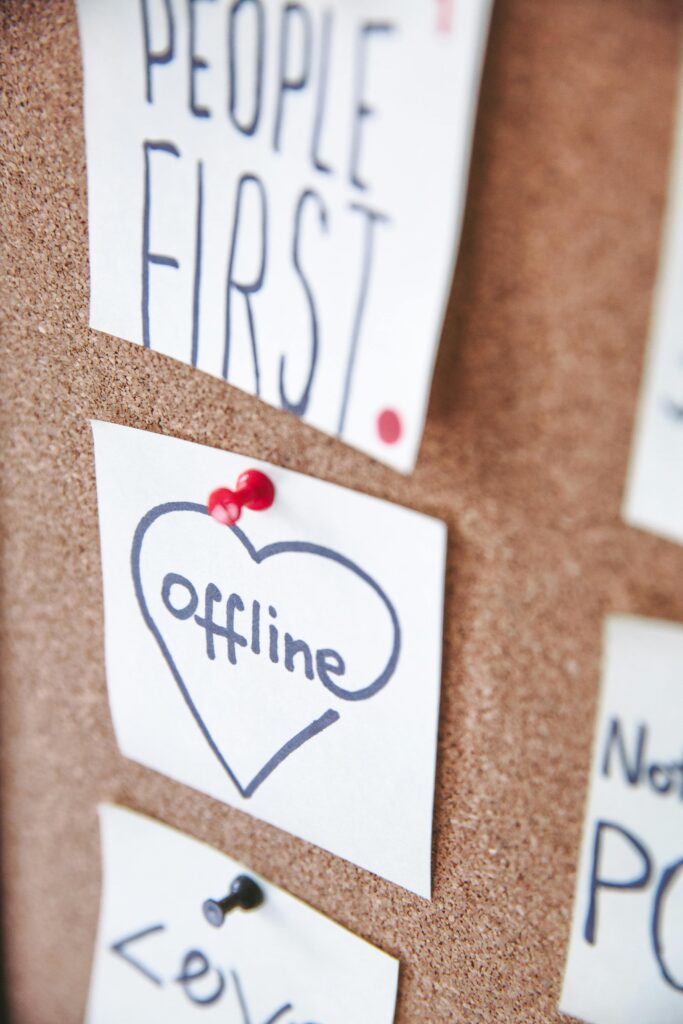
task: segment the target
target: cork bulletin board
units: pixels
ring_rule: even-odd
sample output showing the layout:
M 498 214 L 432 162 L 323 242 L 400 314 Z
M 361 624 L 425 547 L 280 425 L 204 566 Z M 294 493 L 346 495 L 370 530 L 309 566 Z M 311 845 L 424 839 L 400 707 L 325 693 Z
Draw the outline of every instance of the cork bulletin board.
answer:
M 483 77 L 464 235 L 439 355 L 424 439 L 415 474 L 404 477 L 219 381 L 155 353 L 88 330 L 87 208 L 79 42 L 72 0 L 5 0 L 0 11 L 3 85 L 2 296 L 2 508 L 3 556 L 0 769 L 5 976 L 12 1021 L 22 1024 L 66 1024 L 82 1020 L 98 913 L 100 866 L 96 803 L 108 798 L 149 814 L 223 850 L 401 960 L 397 1022 L 553 1022 L 564 968 L 599 675 L 603 617 L 614 611 L 683 621 L 683 549 L 623 525 L 619 515 L 656 270 L 672 133 L 683 7 L 677 0 L 497 0 Z M 436 793 L 433 900 L 428 902 L 284 833 L 120 757 L 113 737 L 104 678 L 100 561 L 90 418 L 104 419 L 240 452 L 382 497 L 445 519 L 449 532 L 443 679 Z

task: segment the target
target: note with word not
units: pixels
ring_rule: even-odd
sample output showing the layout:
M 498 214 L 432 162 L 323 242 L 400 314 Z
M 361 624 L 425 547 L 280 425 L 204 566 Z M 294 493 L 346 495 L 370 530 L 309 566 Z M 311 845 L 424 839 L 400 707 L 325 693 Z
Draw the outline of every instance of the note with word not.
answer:
M 683 745 L 683 626 L 624 615 L 607 619 L 603 679 L 568 958 L 561 1002 L 561 1011 L 593 1024 L 677 1024 L 683 1021 Z

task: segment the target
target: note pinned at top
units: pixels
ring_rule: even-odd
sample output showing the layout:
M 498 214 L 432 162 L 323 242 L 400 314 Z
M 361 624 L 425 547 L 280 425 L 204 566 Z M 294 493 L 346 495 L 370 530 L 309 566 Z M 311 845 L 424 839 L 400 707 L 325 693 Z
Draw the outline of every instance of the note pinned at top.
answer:
M 601 702 L 596 728 L 591 778 L 561 1010 L 591 1024 L 679 1024 L 683 1017 L 683 735 L 683 626 L 625 616 L 608 619 Z
M 99 927 L 86 1020 L 88 1024 L 189 1024 L 212 1021 L 227 1024 L 350 1024 L 391 1024 L 394 1016 L 399 962 L 218 851 L 174 829 L 122 807 L 106 804 L 100 807 L 103 879 Z M 262 888 L 263 904 L 251 911 L 233 910 L 219 928 L 212 927 L 201 912 L 205 899 L 223 897 L 234 878 L 246 872 Z
M 107 679 L 113 720 L 123 754 L 299 836 L 422 895 L 430 895 L 431 833 L 440 683 L 446 530 L 441 522 L 406 509 L 243 456 L 121 426 L 93 423 L 104 586 Z M 241 472 L 253 468 L 264 470 L 275 486 L 275 502 L 266 512 L 245 511 L 235 527 L 222 526 L 207 514 L 206 498 L 216 487 L 233 486 Z
M 683 544 L 683 360 L 683 188 L 683 85 L 679 102 L 679 119 L 670 187 L 669 203 L 655 305 L 623 512 L 625 521 Z
M 84 68 L 91 286 L 90 326 L 149 347 L 222 378 L 405 472 L 415 463 L 460 230 L 477 93 L 492 0 L 383 0 L 286 3 L 273 0 L 77 0 Z

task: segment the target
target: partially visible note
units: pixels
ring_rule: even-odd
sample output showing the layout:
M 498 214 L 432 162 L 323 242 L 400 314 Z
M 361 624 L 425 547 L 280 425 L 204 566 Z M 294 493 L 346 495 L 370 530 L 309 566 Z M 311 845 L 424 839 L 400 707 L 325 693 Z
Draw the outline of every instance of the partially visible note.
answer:
M 650 339 L 623 512 L 625 520 L 631 524 L 683 543 L 683 381 L 683 89 L 679 99 L 678 126 L 670 188 L 669 204 Z
M 100 807 L 103 871 L 101 910 L 86 1024 L 190 1024 L 201 1021 L 237 1024 L 391 1024 L 394 1016 L 399 962 L 218 851 L 174 829 L 119 806 L 105 804 Z M 250 911 L 233 910 L 218 929 L 204 919 L 202 902 L 225 895 L 233 878 L 245 872 L 255 879 L 265 893 L 264 905 Z
M 596 729 L 591 778 L 561 1010 L 591 1024 L 679 1024 L 683 1019 L 683 740 L 683 626 L 619 615 L 608 620 L 601 700 Z
M 95 329 L 138 343 L 220 377 L 405 472 L 413 468 L 421 438 L 434 360 L 449 292 L 464 207 L 477 94 L 492 0 L 309 0 L 305 3 L 162 0 L 77 0 L 83 58 L 90 248 L 90 325 Z

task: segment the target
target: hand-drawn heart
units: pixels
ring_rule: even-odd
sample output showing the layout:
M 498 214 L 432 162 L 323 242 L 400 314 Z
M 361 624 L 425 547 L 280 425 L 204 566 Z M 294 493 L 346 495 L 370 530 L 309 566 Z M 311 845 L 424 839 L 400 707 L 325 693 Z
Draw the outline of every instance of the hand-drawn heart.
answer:
M 154 507 L 142 517 L 135 531 L 131 552 L 131 569 L 136 596 L 145 623 L 155 639 L 189 710 L 212 751 L 242 797 L 248 799 L 286 758 L 311 739 L 339 720 L 340 714 L 331 707 L 295 734 L 274 753 L 246 786 L 241 783 L 226 756 L 220 749 L 200 711 L 162 633 L 149 609 L 143 587 L 140 562 L 143 543 L 152 525 L 162 517 L 180 513 L 194 513 L 208 518 L 207 506 L 191 502 L 168 502 Z M 373 578 L 356 564 L 338 552 L 326 547 L 303 541 L 276 542 L 257 549 L 238 526 L 226 527 L 239 541 L 253 562 L 258 565 L 282 553 L 298 553 L 316 556 L 337 564 L 352 573 L 371 588 L 383 603 L 389 615 L 393 634 L 391 652 L 384 668 L 372 682 L 358 690 L 343 689 L 328 677 L 322 684 L 339 699 L 350 701 L 365 700 L 377 694 L 389 681 L 396 669 L 400 652 L 401 630 L 397 614 L 391 601 Z

